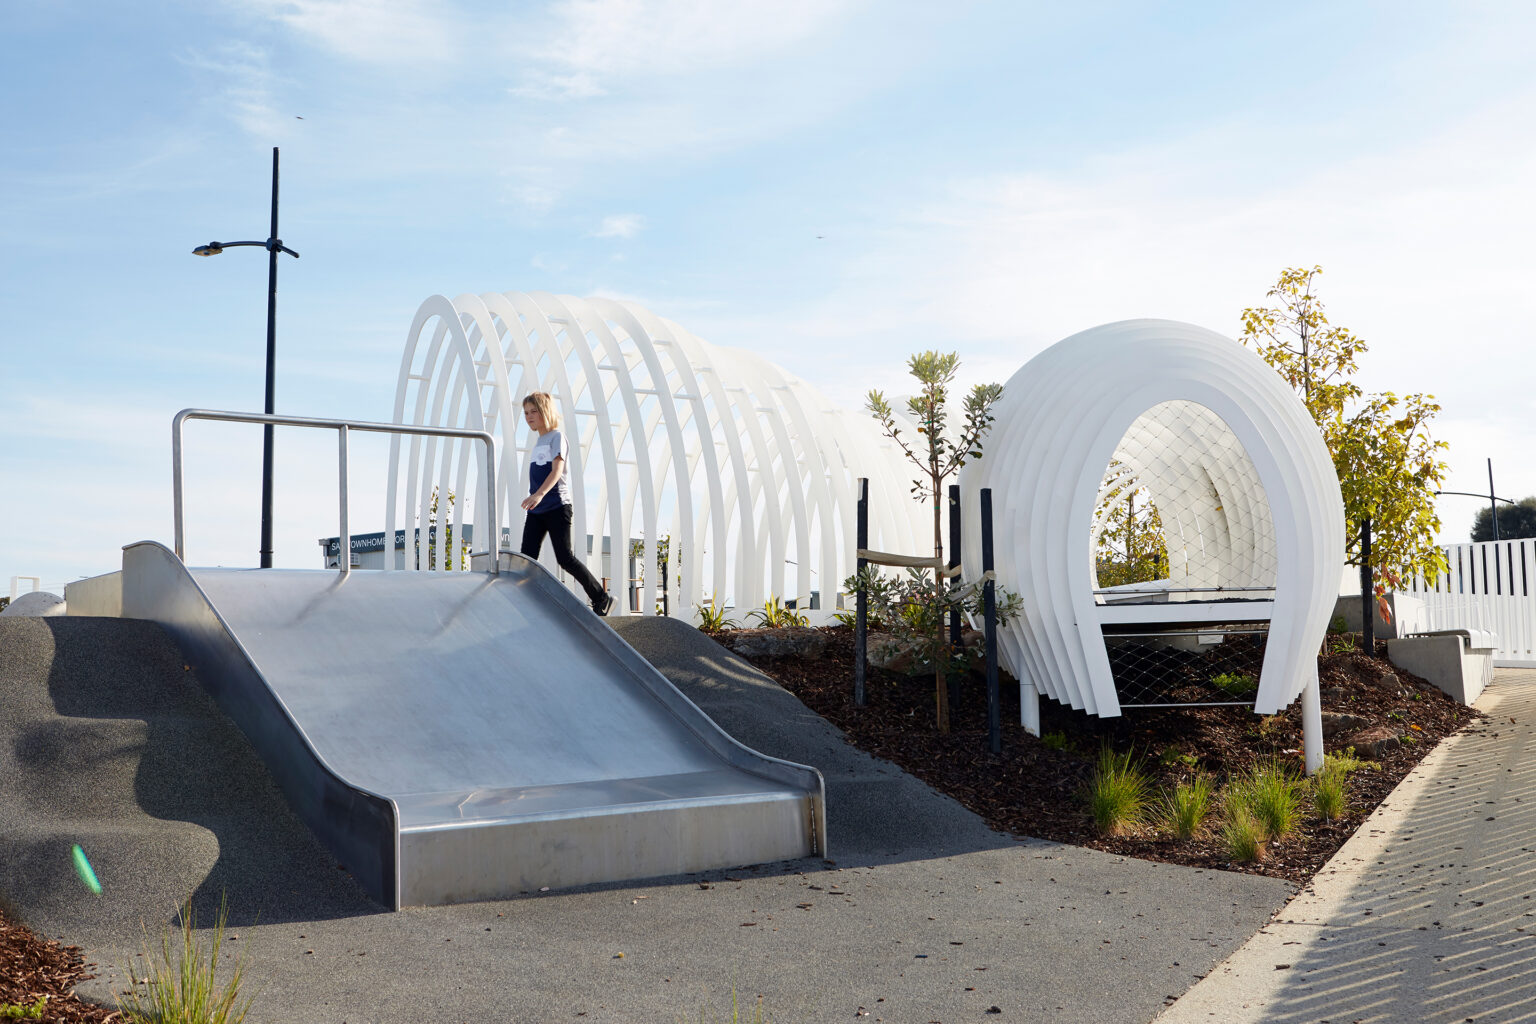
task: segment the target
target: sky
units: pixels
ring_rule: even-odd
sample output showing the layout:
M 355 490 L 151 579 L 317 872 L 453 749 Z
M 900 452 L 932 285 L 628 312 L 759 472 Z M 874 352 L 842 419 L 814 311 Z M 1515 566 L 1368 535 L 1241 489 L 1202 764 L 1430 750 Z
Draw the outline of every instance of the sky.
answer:
M 578 0 L 501 4 L 390 0 L 151 0 L 128 6 L 65 0 L 6 0 L 0 11 L 0 595 L 12 576 L 41 576 L 46 588 L 118 568 L 124 543 L 171 539 L 170 419 L 181 408 L 261 409 L 267 260 L 258 248 L 194 259 L 197 244 L 266 237 L 273 147 L 281 147 L 281 238 L 302 256 L 279 267 L 277 411 L 291 414 L 387 421 L 410 318 L 428 295 L 537 290 L 632 299 L 715 344 L 758 351 L 851 408 L 870 386 L 904 392 L 904 356 L 929 347 L 960 352 L 963 382 L 1005 381 L 1037 351 L 1081 329 L 1134 316 L 1183 319 L 1232 336 L 1284 267 L 1322 265 L 1319 287 L 1330 318 L 1369 343 L 1357 380 L 1367 391 L 1432 392 L 1443 407 L 1432 434 L 1449 442 L 1447 489 L 1487 492 L 1489 458 L 1501 497 L 1536 494 L 1532 329 L 1536 316 L 1536 9 L 1521 2 L 1075 3 L 872 0 Z M 188 427 L 188 560 L 196 564 L 256 565 L 260 431 L 196 423 Z M 317 538 L 336 534 L 335 440 L 278 432 L 277 565 L 320 567 Z M 368 492 L 383 449 L 353 452 L 353 530 L 375 529 Z M 1478 500 L 1443 497 L 1444 541 L 1465 540 Z

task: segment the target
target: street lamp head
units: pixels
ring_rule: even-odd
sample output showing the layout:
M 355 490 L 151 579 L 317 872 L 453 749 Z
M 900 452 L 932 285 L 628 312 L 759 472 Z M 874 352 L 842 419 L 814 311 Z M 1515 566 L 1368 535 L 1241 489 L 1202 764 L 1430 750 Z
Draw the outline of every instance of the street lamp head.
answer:
M 206 257 L 221 254 L 223 250 L 223 246 L 217 242 L 210 242 L 209 244 L 195 248 L 192 254 Z

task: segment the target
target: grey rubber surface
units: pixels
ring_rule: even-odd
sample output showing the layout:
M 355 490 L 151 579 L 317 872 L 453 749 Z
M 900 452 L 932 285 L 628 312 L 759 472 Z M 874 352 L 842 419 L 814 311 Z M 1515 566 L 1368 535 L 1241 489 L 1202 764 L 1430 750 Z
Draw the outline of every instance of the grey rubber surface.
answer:
M 137 940 L 140 915 L 156 928 L 178 898 L 190 895 L 206 915 L 227 889 L 238 950 L 249 956 L 248 977 L 260 993 L 252 1021 L 662 1021 L 727 1019 L 732 984 L 748 1003 L 760 993 L 772 1021 L 1146 1021 L 1264 924 L 1292 893 L 1283 883 L 1241 875 L 1183 869 L 995 834 L 972 814 L 909 776 L 846 745 L 840 733 L 745 663 L 687 626 L 658 618 L 613 620 L 620 634 L 734 736 L 765 753 L 818 766 L 827 777 L 832 864 L 818 860 L 388 914 L 367 900 L 286 811 L 251 752 L 182 671 L 174 647 L 150 624 L 111 620 L 55 619 L 0 626 L 0 771 L 9 782 L 0 793 L 0 894 L 34 928 L 81 943 L 102 966 L 123 962 Z M 85 893 L 68 865 L 71 841 L 90 851 L 106 890 L 100 898 Z M 105 998 L 116 982 L 111 971 L 81 993 Z

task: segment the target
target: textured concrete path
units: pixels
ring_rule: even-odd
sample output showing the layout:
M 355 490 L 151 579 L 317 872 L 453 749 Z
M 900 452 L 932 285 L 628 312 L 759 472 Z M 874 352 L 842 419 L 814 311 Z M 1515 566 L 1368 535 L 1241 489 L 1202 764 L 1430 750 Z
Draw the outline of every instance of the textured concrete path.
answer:
M 252 1022 L 632 1022 L 724 1019 L 732 983 L 749 1000 L 760 993 L 773 1021 L 1071 1021 L 1143 1023 L 1260 928 L 1292 893 L 1284 883 L 1244 875 L 1179 868 L 998 835 L 954 801 L 845 743 L 840 733 L 754 669 L 691 629 L 663 619 L 616 620 L 621 634 L 735 736 L 763 752 L 816 765 L 827 775 L 832 863 L 814 860 L 458 906 L 386 912 L 369 902 L 288 812 L 246 744 L 204 697 L 157 626 L 121 620 L 55 619 L 0 623 L 0 778 L 21 780 L 0 788 L 0 897 L 38 930 L 81 943 L 103 967 L 124 963 L 138 942 L 140 918 L 156 929 L 179 899 L 191 897 L 205 919 L 224 893 L 258 1001 Z M 69 843 L 91 850 L 106 892 L 92 898 L 69 872 Z M 116 969 L 81 992 L 110 999 Z
M 1410 1021 L 1443 1024 L 1510 1022 L 1536 1019 L 1536 671 L 1504 669 L 1476 704 L 1490 720 L 1443 743 L 1400 785 L 1306 889 L 1268 926 L 1158 1018 L 1158 1024 L 1237 1022 L 1361 1024 Z

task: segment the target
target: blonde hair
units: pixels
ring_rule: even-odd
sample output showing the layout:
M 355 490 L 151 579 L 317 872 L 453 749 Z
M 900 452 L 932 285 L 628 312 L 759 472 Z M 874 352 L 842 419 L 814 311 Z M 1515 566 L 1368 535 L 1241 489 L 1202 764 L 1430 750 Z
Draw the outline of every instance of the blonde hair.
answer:
M 558 429 L 560 425 L 560 418 L 551 395 L 546 392 L 532 392 L 522 399 L 522 407 L 532 406 L 540 413 L 546 429 Z

